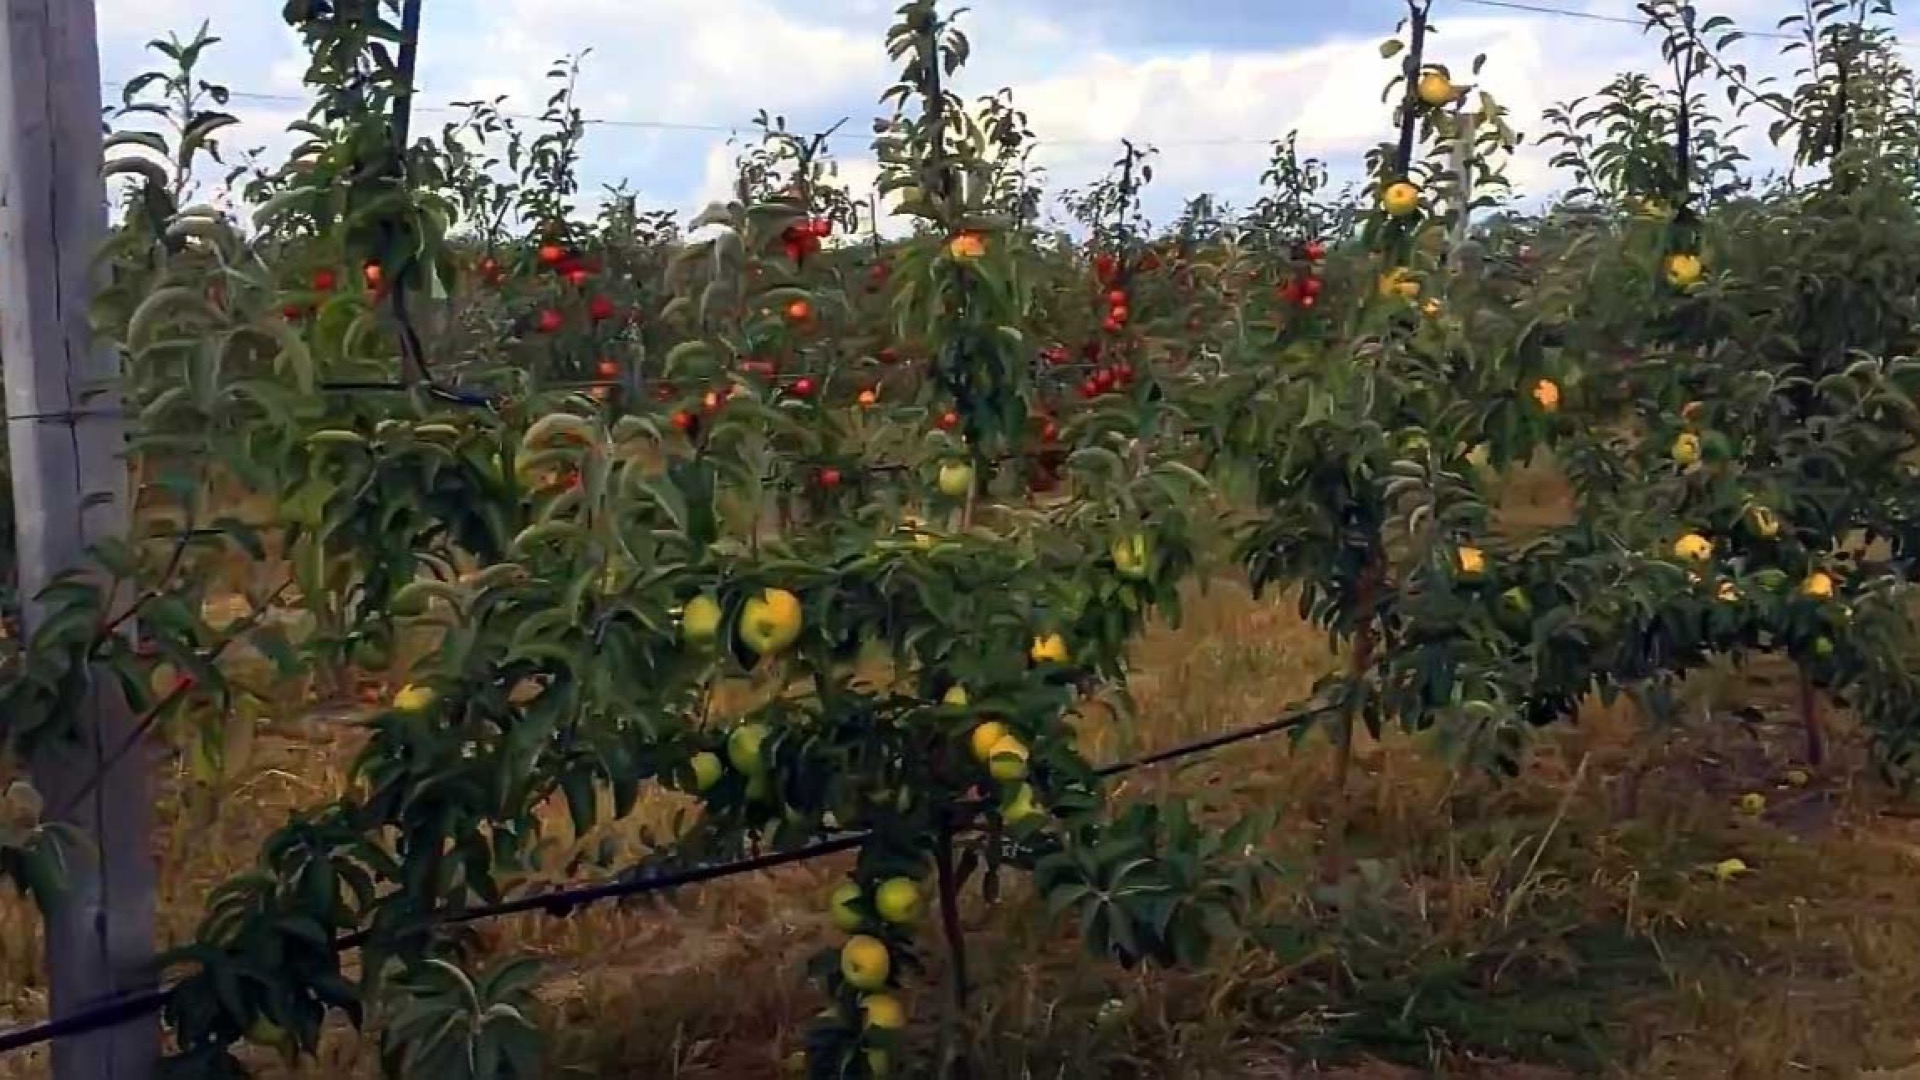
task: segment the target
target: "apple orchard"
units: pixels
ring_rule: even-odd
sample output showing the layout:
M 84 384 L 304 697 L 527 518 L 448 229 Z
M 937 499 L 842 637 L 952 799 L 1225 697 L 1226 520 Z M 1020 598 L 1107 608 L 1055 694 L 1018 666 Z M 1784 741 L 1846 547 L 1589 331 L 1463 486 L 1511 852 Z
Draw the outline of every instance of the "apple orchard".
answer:
M 109 173 L 124 180 L 95 321 L 124 363 L 137 529 L 93 551 L 0 670 L 0 763 L 64 737 L 92 664 L 112 670 L 147 728 L 203 774 L 284 687 L 334 701 L 371 670 L 400 672 L 354 720 L 364 737 L 346 789 L 280 824 L 248 873 L 214 890 L 195 938 L 166 955 L 168 1076 L 240 1076 L 245 1042 L 311 1055 L 330 1021 L 366 1027 L 394 1076 L 542 1076 L 531 963 L 483 964 L 453 927 L 514 896 L 556 806 L 580 836 L 670 790 L 690 808 L 642 859 L 587 867 L 588 881 L 618 881 L 851 837 L 847 877 L 819 900 L 840 934 L 806 969 L 822 1007 L 802 1049 L 810 1077 L 948 1076 L 959 1053 L 913 999 L 950 1017 L 970 1007 L 963 906 L 1022 882 L 1098 962 L 1199 967 L 1241 940 L 1277 865 L 1262 845 L 1275 829 L 1321 828 L 1320 881 L 1351 875 L 1344 796 L 1323 823 L 1200 816 L 1179 802 L 1112 799 L 1112 772 L 1077 748 L 1089 724 L 1122 722 L 1130 645 L 1207 582 L 1291 596 L 1337 660 L 1310 700 L 1271 704 L 1335 745 L 1343 793 L 1356 741 L 1412 731 L 1462 772 L 1521 773 L 1532 741 L 1597 699 L 1671 711 L 1678 682 L 1715 661 L 1779 657 L 1794 670 L 1808 768 L 1830 755 L 1828 713 L 1845 710 L 1891 783 L 1904 783 L 1920 732 L 1913 594 L 1920 527 L 1920 133 L 1912 81 L 1874 3 L 1824 0 L 1786 29 L 1810 60 L 1792 89 L 1756 84 L 1730 56 L 1739 31 L 1665 0 L 1642 4 L 1658 62 L 1546 117 L 1560 197 L 1535 213 L 1515 208 L 1499 171 L 1518 135 L 1414 0 L 1383 53 L 1399 60 L 1364 183 L 1343 194 L 1281 138 L 1255 204 L 1231 215 L 1206 198 L 1161 228 L 1141 214 L 1153 156 L 1129 143 L 1106 177 L 1061 199 L 1077 227 L 1049 231 L 1026 119 L 1007 92 L 965 101 L 950 88 L 971 54 L 962 15 L 931 0 L 904 3 L 884 41 L 900 72 L 872 129 L 889 227 L 838 181 L 827 139 L 764 117 L 730 199 L 685 225 L 617 193 L 590 219 L 577 211 L 583 121 L 563 62 L 547 113 L 526 125 L 485 104 L 420 137 L 393 56 L 402 4 L 289 0 L 284 15 L 311 55 L 294 154 L 231 173 L 246 219 L 191 202 L 194 175 L 234 117 L 190 75 L 206 37 L 164 49 L 175 68 L 130 83 L 107 142 Z M 29 782 L 12 777 L 0 806 L 0 873 L 46 904 L 58 897 L 61 832 Z M 1573 492 L 1567 517 L 1521 537 L 1497 526 L 1495 504 L 1513 469 L 1550 460 Z M 1766 127 L 1799 179 L 1755 180 L 1727 137 L 1735 117 Z M 232 670 L 240 651 L 269 659 L 278 691 Z

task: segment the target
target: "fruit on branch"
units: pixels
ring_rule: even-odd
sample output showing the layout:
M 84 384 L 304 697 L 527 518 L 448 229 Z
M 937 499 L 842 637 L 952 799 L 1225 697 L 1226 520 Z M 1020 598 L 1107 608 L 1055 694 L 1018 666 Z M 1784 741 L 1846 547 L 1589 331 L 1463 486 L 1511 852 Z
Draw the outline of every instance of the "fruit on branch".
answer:
M 993 749 L 999 742 L 1009 734 L 1004 724 L 997 721 L 986 721 L 975 726 L 969 736 L 969 750 L 975 760 L 983 764 L 990 762 Z
M 536 321 L 536 330 L 543 334 L 551 334 L 559 332 L 563 328 L 564 322 L 562 314 L 556 309 L 544 309 L 538 313 Z
M 684 639 L 691 644 L 702 645 L 710 644 L 717 638 L 723 610 L 717 599 L 707 594 L 701 594 L 687 603 L 682 616 L 682 631 Z
M 1419 296 L 1421 289 L 1420 282 L 1407 267 L 1397 267 L 1380 276 L 1378 288 L 1379 294 L 1384 297 L 1392 297 L 1396 296 L 1407 299 L 1413 299 Z
M 694 790 L 699 793 L 705 793 L 718 783 L 724 773 L 724 765 L 719 755 L 709 751 L 700 751 L 690 757 L 689 765 L 693 779 Z
M 975 474 L 972 466 L 964 462 L 947 462 L 940 467 L 937 477 L 937 487 L 941 494 L 949 498 L 958 499 L 963 498 L 973 489 Z
M 438 701 L 438 695 L 432 688 L 409 684 L 400 689 L 394 696 L 393 707 L 396 711 L 404 713 L 421 713 L 432 707 Z
M 1524 588 L 1514 586 L 1501 593 L 1500 599 L 1503 611 L 1517 617 L 1523 618 L 1531 614 L 1533 607 L 1531 598 Z
M 1703 264 L 1698 255 L 1690 253 L 1675 253 L 1668 256 L 1665 261 L 1665 276 L 1670 285 L 1680 289 L 1686 289 L 1699 282 L 1703 274 Z
M 829 896 L 829 916 L 835 927 L 843 932 L 854 933 L 866 923 L 866 917 L 857 906 L 865 895 L 858 883 L 849 881 L 837 886 Z
M 546 244 L 539 247 L 537 256 L 540 263 L 549 267 L 556 267 L 566 260 L 567 254 L 561 246 L 554 244 Z
M 312 279 L 312 287 L 315 292 L 331 292 L 336 286 L 337 282 L 335 273 L 329 269 L 321 269 L 314 273 Z
M 785 310 L 785 316 L 788 322 L 796 325 L 805 324 L 813 318 L 813 311 L 810 304 L 806 299 L 792 301 Z
M 823 489 L 830 490 L 837 489 L 842 481 L 842 475 L 839 469 L 832 467 L 826 467 L 819 470 L 816 477 L 818 485 Z
M 588 307 L 588 314 L 591 321 L 602 322 L 612 319 L 615 315 L 617 310 L 613 301 L 605 295 L 596 295 L 590 299 Z
M 1701 455 L 1701 440 L 1695 433 L 1683 432 L 1675 438 L 1670 451 L 1672 459 L 1681 466 L 1689 466 L 1699 462 Z
M 952 410 L 946 410 L 936 418 L 936 426 L 942 431 L 952 431 L 959 427 L 960 418 L 957 412 Z
M 1035 663 L 1049 663 L 1064 664 L 1070 662 L 1070 652 L 1063 636 L 1057 633 L 1035 637 L 1030 649 L 1030 658 Z
M 1420 207 L 1420 191 L 1413 183 L 1403 180 L 1387 185 L 1383 190 L 1381 196 L 1381 204 L 1387 214 L 1394 217 L 1404 217 L 1415 213 Z
M 750 777 L 763 777 L 766 772 L 762 746 L 769 730 L 760 723 L 746 723 L 736 728 L 728 737 L 725 748 L 728 762 L 737 770 Z
M 861 1010 L 865 1024 L 868 1028 L 886 1031 L 900 1030 L 906 1025 L 907 1016 L 905 1008 L 898 998 L 890 994 L 878 993 L 867 995 L 861 999 Z
M 843 946 L 840 961 L 841 974 L 853 989 L 864 991 L 877 991 L 885 986 L 891 970 L 891 957 L 884 942 L 867 935 L 855 935 Z
M 1778 515 L 1768 507 L 1761 505 L 1753 505 L 1748 508 L 1745 515 L 1748 525 L 1756 535 L 1764 539 L 1772 539 L 1780 533 L 1781 525 Z
M 1150 552 L 1148 540 L 1144 534 L 1135 533 L 1128 536 L 1116 539 L 1110 544 L 1109 553 L 1120 577 L 1136 580 L 1144 579 L 1148 574 Z
M 977 259 L 984 256 L 987 250 L 985 239 L 980 233 L 972 231 L 961 231 L 951 238 L 947 246 L 948 253 L 952 258 L 963 261 Z
M 942 696 L 941 703 L 949 707 L 964 708 L 970 704 L 970 696 L 964 687 L 957 684 L 948 688 Z
M 798 640 L 803 624 L 802 608 L 798 597 L 785 589 L 768 588 L 745 604 L 742 610 L 738 632 L 742 642 L 758 656 L 775 656 Z
M 989 752 L 989 773 L 996 781 L 1011 782 L 1023 780 L 1027 777 L 1029 752 L 1024 743 L 1015 736 L 1009 734 L 1003 736 L 994 743 Z
M 1561 391 L 1557 384 L 1549 379 L 1540 379 L 1532 386 L 1531 395 L 1542 410 L 1550 413 L 1558 411 L 1561 401 Z
M 1693 562 L 1704 562 L 1712 557 L 1714 548 L 1712 542 L 1698 533 L 1687 533 L 1677 539 L 1673 546 L 1673 554 L 1680 559 Z
M 1750 868 L 1740 859 L 1736 857 L 1722 860 L 1713 867 L 1713 874 L 1716 879 L 1722 882 L 1729 882 L 1740 876 L 1750 872 Z
M 924 911 L 924 900 L 918 884 L 910 878 L 896 877 L 882 882 L 874 892 L 874 910 L 884 922 L 896 925 L 907 925 L 918 921 Z
M 1003 819 L 1010 824 L 1017 824 L 1027 819 L 1043 813 L 1032 786 L 1023 782 L 1012 788 L 1003 798 L 1000 809 Z
M 1834 595 L 1835 585 L 1833 577 L 1824 571 L 1814 571 L 1807 576 L 1802 583 L 1801 590 L 1804 595 L 1817 599 L 1829 599 Z
M 1455 562 L 1458 575 L 1463 580 L 1476 580 L 1484 575 L 1486 568 L 1486 556 L 1482 550 L 1473 546 L 1460 546 L 1455 553 Z
M 1438 69 L 1430 68 L 1422 73 L 1417 82 L 1416 91 L 1420 101 L 1429 107 L 1436 108 L 1452 103 L 1456 99 L 1457 90 L 1446 73 Z

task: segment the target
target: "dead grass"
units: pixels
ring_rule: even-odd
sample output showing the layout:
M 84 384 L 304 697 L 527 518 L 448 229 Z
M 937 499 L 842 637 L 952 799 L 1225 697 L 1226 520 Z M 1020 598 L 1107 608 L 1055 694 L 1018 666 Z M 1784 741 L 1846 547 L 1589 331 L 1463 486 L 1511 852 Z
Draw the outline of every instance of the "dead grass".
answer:
M 1802 788 L 1785 783 L 1799 740 L 1766 673 L 1709 672 L 1689 684 L 1689 721 L 1678 731 L 1649 732 L 1627 709 L 1589 709 L 1579 725 L 1542 744 L 1527 775 L 1504 785 L 1451 773 L 1412 739 L 1395 737 L 1359 750 L 1352 805 L 1356 878 L 1338 899 L 1310 889 L 1306 874 L 1278 882 L 1247 940 L 1201 973 L 1130 972 L 1085 958 L 1070 927 L 1049 925 L 1017 888 L 994 909 L 967 913 L 978 998 L 955 1032 L 978 1078 L 1479 1077 L 1525 1080 L 1578 1076 L 1726 1078 L 1913 1076 L 1920 1057 L 1920 907 L 1910 900 L 1920 861 L 1920 824 L 1870 779 L 1864 761 L 1844 756 Z M 500 922 L 480 931 L 488 952 L 542 957 L 554 1074 L 722 1079 L 778 1076 L 818 1004 L 798 973 L 806 957 L 833 941 L 821 900 L 845 864 L 831 861 L 697 888 L 657 901 Z M 1138 647 L 1132 708 L 1089 715 L 1082 732 L 1090 756 L 1114 758 L 1267 719 L 1334 661 L 1284 597 L 1258 603 L 1231 585 L 1193 597 L 1184 626 L 1155 629 Z M 338 788 L 356 739 L 348 722 L 309 720 L 271 727 L 253 746 L 247 768 L 218 799 L 179 776 L 168 786 L 160 841 L 162 936 L 187 936 L 209 887 L 248 865 L 261 838 L 294 810 Z M 1124 798 L 1193 797 L 1220 811 L 1273 806 L 1283 824 L 1267 842 L 1281 865 L 1309 868 L 1330 803 L 1330 756 L 1317 741 L 1297 749 L 1279 741 L 1237 746 L 1190 766 L 1131 775 L 1119 789 Z M 0 903 L 0 1024 L 43 1014 L 37 918 L 11 899 Z M 341 1029 L 330 1033 L 319 1059 L 292 1069 L 262 1058 L 262 1076 L 376 1077 L 371 1045 Z M 1516 532 L 1557 512 L 1551 480 L 1517 482 L 1506 525 Z M 913 996 L 915 1050 L 931 1054 L 945 1008 L 934 977 Z M 1704 868 L 1735 855 L 1755 869 L 1747 878 L 1720 884 Z M 28 1053 L 0 1063 L 0 1078 L 43 1076 L 40 1059 Z M 1748 790 L 1768 795 L 1768 811 L 1754 818 L 1734 808 Z M 658 829 L 674 805 L 658 799 L 637 820 Z M 925 1057 L 902 1062 L 901 1076 L 935 1075 Z M 1727 716 L 1739 704 L 1761 709 L 1759 724 Z

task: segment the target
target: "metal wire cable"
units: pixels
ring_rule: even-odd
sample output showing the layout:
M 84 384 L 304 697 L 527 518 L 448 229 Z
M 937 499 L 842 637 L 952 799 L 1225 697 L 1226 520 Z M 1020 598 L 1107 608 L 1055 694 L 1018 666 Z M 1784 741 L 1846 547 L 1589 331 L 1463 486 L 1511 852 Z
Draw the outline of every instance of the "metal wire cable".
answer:
M 568 889 L 529 895 L 436 919 L 436 925 L 456 925 L 533 912 L 561 917 L 581 908 L 606 901 L 651 894 L 818 859 L 857 848 L 867 840 L 871 833 L 863 830 L 838 834 L 791 850 Z M 42 1023 L 0 1032 L 0 1055 L 54 1040 L 114 1026 L 164 1008 L 178 986 L 170 986 L 102 1003 Z M 1344 707 L 1342 701 L 1322 701 L 1293 709 L 1272 721 L 1100 767 L 1095 775 L 1106 778 L 1182 759 L 1278 733 L 1302 730 L 1320 718 Z M 372 932 L 363 929 L 339 938 L 334 945 L 338 952 L 360 947 L 370 940 Z

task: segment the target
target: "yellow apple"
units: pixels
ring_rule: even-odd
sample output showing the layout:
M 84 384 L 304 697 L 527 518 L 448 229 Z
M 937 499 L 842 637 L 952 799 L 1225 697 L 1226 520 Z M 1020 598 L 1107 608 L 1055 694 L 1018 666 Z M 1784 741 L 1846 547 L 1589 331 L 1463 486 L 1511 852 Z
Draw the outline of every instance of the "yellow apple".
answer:
M 923 910 L 923 898 L 918 884 L 910 878 L 896 877 L 881 883 L 875 893 L 875 910 L 884 921 L 894 924 L 908 924 L 918 920 Z
M 884 987 L 891 970 L 891 958 L 885 944 L 876 938 L 865 935 L 855 935 L 843 947 L 840 958 L 842 975 L 854 989 L 864 991 L 876 991 Z
M 1382 207 L 1390 216 L 1401 217 L 1409 215 L 1418 210 L 1420 203 L 1420 193 L 1418 188 L 1410 182 L 1400 181 L 1384 187 L 1381 197 Z
M 1056 633 L 1035 638 L 1030 650 L 1030 657 L 1034 663 L 1067 663 L 1070 659 L 1070 652 L 1063 637 Z
M 1665 272 L 1668 282 L 1675 287 L 1683 289 L 1690 287 L 1701 279 L 1703 272 L 1703 264 L 1698 256 L 1690 253 L 1676 253 L 1668 256 L 1665 262 Z
M 1469 580 L 1476 579 L 1484 574 L 1486 567 L 1486 556 L 1481 549 L 1471 546 L 1461 546 L 1456 553 L 1456 565 L 1460 577 Z
M 969 739 L 969 749 L 975 759 L 983 764 L 989 762 L 993 748 L 1000 740 L 1008 735 L 1008 731 L 1002 723 L 995 721 L 987 721 L 976 726 L 971 733 Z
M 1450 103 L 1455 100 L 1456 94 L 1455 88 L 1446 74 L 1436 69 L 1430 69 L 1422 74 L 1417 83 L 1417 94 L 1422 103 L 1430 107 L 1439 107 Z
M 743 607 L 738 631 L 742 642 L 755 653 L 763 656 L 776 655 L 792 645 L 798 638 L 803 625 L 803 613 L 799 598 L 785 589 L 769 588 L 760 595 L 749 600 Z
M 1675 440 L 1671 448 L 1671 456 L 1676 463 L 1682 466 L 1689 466 L 1699 461 L 1701 454 L 1701 442 L 1698 436 L 1691 432 L 1682 432 Z
M 897 998 L 889 994 L 878 993 L 865 996 L 860 1003 L 864 1021 L 868 1027 L 883 1030 L 899 1030 L 905 1026 L 907 1017 L 905 1008 Z
M 1673 546 L 1673 555 L 1685 561 L 1702 562 L 1712 558 L 1714 547 L 1712 542 L 1698 533 L 1688 533 L 1677 539 Z
M 405 713 L 420 713 L 430 708 L 438 701 L 437 694 L 432 688 L 408 684 L 398 691 L 393 700 L 393 708 L 397 711 Z

